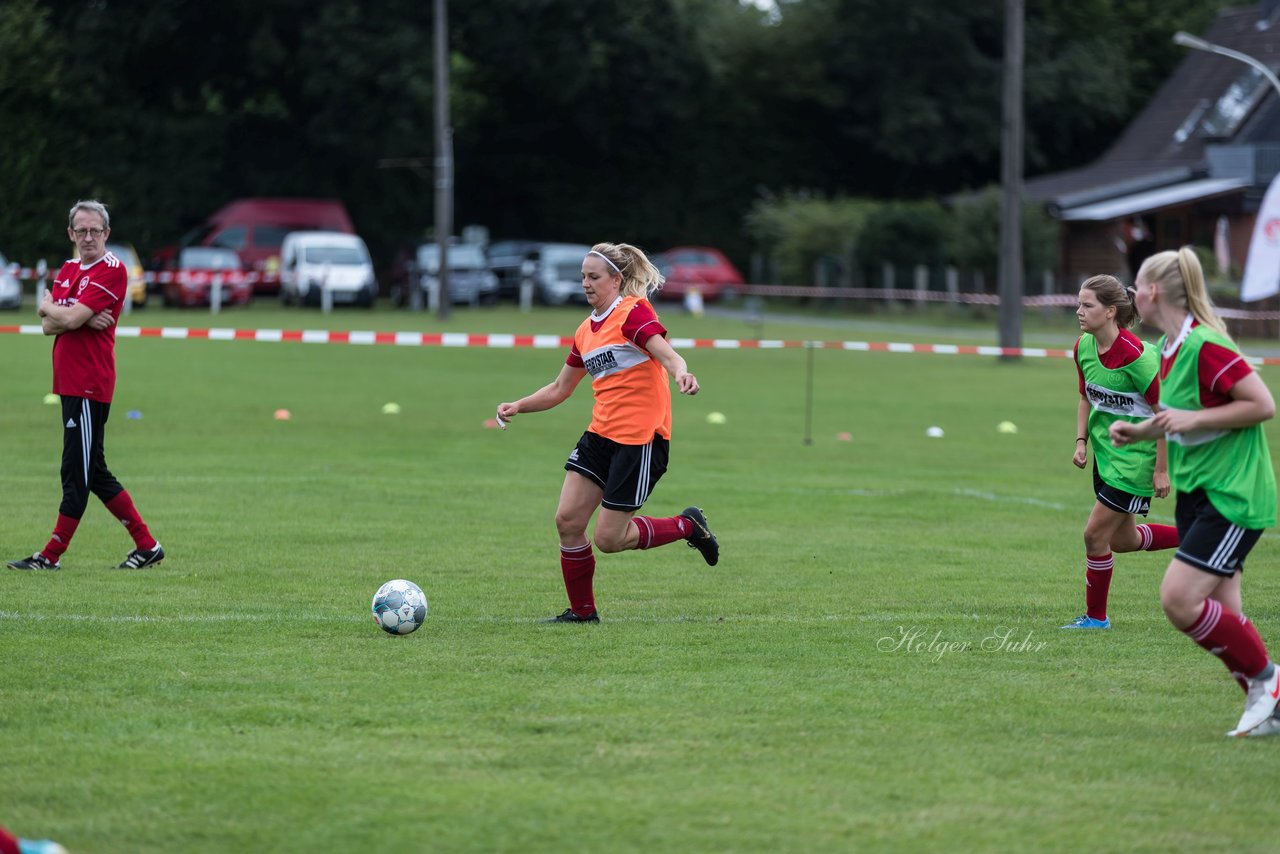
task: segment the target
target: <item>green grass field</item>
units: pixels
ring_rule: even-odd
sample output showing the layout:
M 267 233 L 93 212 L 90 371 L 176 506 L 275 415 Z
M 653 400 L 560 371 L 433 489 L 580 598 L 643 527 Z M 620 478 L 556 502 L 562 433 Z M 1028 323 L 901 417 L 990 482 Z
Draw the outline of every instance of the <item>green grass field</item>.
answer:
M 1109 633 L 1060 633 L 1083 609 L 1082 527 L 1092 502 L 1089 475 L 1072 467 L 1076 378 L 1069 361 L 815 351 L 812 444 L 804 444 L 806 351 L 686 350 L 704 393 L 676 399 L 671 467 L 644 511 L 667 516 L 694 502 L 705 508 L 723 547 L 715 569 L 682 544 L 597 558 L 598 626 L 540 625 L 565 607 L 552 517 L 567 455 L 589 418 L 589 388 L 555 411 L 522 416 L 505 433 L 482 427 L 497 402 L 527 394 L 556 375 L 562 351 L 119 339 L 120 380 L 107 437 L 108 459 L 170 556 L 152 571 L 114 571 L 132 543 L 94 499 L 59 573 L 0 573 L 0 823 L 25 836 L 55 838 L 74 852 L 401 851 L 1273 851 L 1280 739 L 1228 740 L 1242 701 L 1222 666 L 1165 623 L 1156 590 L 1169 554 L 1117 555 Z M 28 554 L 47 540 L 60 496 L 58 410 L 41 402 L 49 387 L 49 339 L 0 334 L 0 545 L 5 559 Z M 219 316 L 146 309 L 124 325 L 436 330 L 434 318 L 389 312 L 285 313 L 270 307 Z M 1280 548 L 1268 533 L 1252 553 L 1244 601 L 1264 637 L 1280 649 Z M 372 592 L 395 576 L 415 580 L 431 599 L 427 624 L 407 638 L 385 636 L 368 615 Z M 449 331 L 571 334 L 581 311 L 457 312 Z M 767 337 L 971 342 L 976 330 L 886 333 L 766 321 Z M 673 337 L 751 337 L 741 320 L 685 318 L 667 308 Z M 1033 329 L 1036 346 L 1070 347 L 1075 329 L 1066 316 Z M 1172 520 L 1170 500 L 1156 503 L 1153 520 Z

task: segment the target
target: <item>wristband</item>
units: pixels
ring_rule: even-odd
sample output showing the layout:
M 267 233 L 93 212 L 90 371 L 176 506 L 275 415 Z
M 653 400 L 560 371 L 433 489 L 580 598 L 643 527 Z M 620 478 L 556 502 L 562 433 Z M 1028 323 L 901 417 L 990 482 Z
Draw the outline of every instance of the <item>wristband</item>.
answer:
M 1078 442 L 1082 442 L 1082 441 L 1087 443 L 1087 438 L 1085 437 L 1077 437 L 1076 441 Z

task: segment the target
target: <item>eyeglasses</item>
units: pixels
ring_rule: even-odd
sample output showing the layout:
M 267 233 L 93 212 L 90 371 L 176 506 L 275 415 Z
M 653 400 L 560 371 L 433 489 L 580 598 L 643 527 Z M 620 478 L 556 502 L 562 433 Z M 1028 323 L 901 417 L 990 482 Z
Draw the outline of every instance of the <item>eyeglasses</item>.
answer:
M 71 229 L 71 233 L 78 239 L 83 239 L 86 235 L 96 239 L 102 236 L 106 233 L 106 229 L 94 228 L 79 228 L 77 229 Z

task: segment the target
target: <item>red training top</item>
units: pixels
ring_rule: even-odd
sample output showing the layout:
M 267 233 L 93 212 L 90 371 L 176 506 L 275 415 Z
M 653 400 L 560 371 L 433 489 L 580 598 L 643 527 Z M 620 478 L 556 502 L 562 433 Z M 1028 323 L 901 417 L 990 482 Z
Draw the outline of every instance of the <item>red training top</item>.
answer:
M 85 398 L 105 403 L 111 403 L 116 381 L 114 349 L 115 337 L 115 324 L 102 331 L 92 329 L 86 324 L 77 329 L 58 334 L 53 345 L 53 392 L 60 395 Z M 85 305 L 95 312 L 108 311 L 118 320 L 127 286 L 127 273 L 121 261 L 109 252 L 100 259 L 84 268 L 78 260 L 67 261 L 58 272 L 51 289 L 52 300 L 59 306 Z

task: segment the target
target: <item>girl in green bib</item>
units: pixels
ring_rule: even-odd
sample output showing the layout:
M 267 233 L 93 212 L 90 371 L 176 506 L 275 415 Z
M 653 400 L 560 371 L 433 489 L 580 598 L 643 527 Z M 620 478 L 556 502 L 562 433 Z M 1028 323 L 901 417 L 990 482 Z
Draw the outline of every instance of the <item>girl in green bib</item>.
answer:
M 1088 461 L 1087 447 L 1092 444 L 1094 451 L 1093 482 L 1096 500 L 1083 533 L 1086 558 L 1086 612 L 1062 629 L 1108 629 L 1111 625 L 1107 615 L 1107 602 L 1114 564 L 1113 553 L 1172 548 L 1178 545 L 1177 529 L 1170 525 L 1136 524 L 1136 515 L 1147 515 L 1152 497 L 1165 498 L 1171 491 L 1163 440 L 1118 448 L 1111 446 L 1108 430 L 1116 420 L 1140 421 L 1151 416 L 1159 395 L 1157 351 L 1128 330 L 1138 319 L 1132 292 L 1111 276 L 1102 274 L 1084 282 L 1079 293 L 1077 315 L 1082 333 L 1074 348 L 1080 398 L 1077 409 L 1074 466 L 1084 469 Z
M 1161 584 L 1161 605 L 1170 623 L 1221 660 L 1246 693 L 1245 709 L 1230 737 L 1280 734 L 1280 720 L 1274 716 L 1280 695 L 1280 670 L 1270 661 L 1266 646 L 1242 609 L 1241 582 L 1245 559 L 1265 528 L 1276 525 L 1276 482 L 1262 423 L 1276 414 L 1272 393 L 1240 353 L 1211 305 L 1198 259 L 1189 247 L 1150 256 L 1142 265 L 1135 282 L 1140 313 L 1165 333 L 1160 342 L 1160 396 L 1157 414 L 1143 422 L 1117 421 L 1110 426 L 1110 438 L 1117 448 L 1163 436 L 1167 439 L 1170 473 L 1177 494 L 1176 519 L 1180 543 Z

